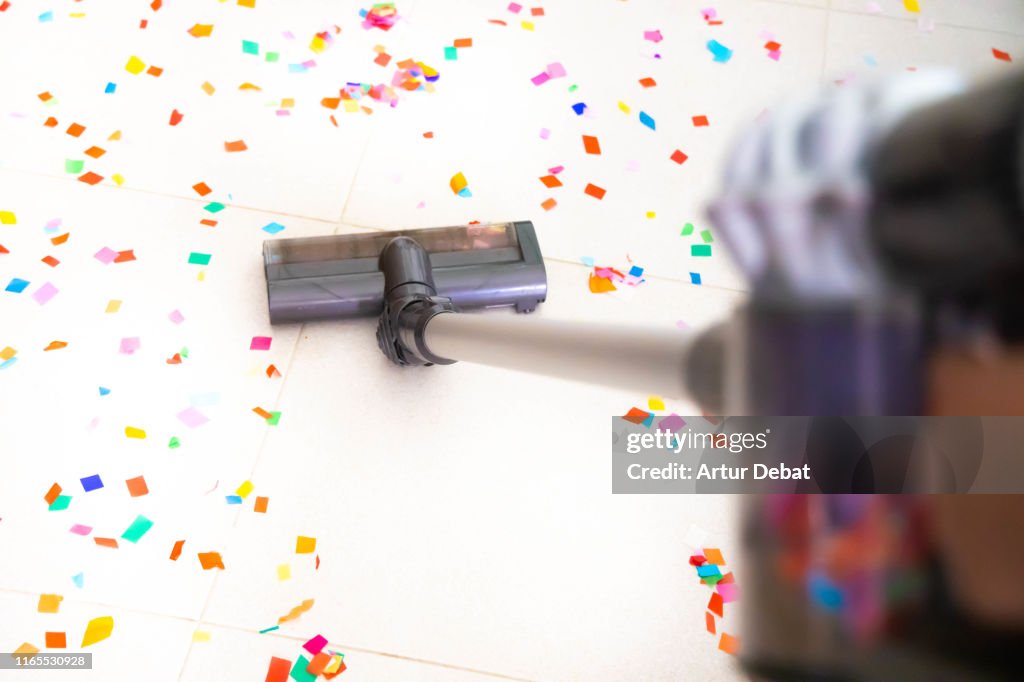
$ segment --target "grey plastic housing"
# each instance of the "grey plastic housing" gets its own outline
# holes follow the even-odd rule
[[[380,255],[391,240],[400,235],[414,238],[428,252],[438,295],[448,297],[458,309],[513,306],[520,312],[530,312],[546,299],[547,287],[546,273],[534,227],[529,220],[509,223],[390,231],[264,241],[264,259],[270,319],[272,324],[322,319],[336,319],[378,316],[384,307],[385,281],[379,266]]]

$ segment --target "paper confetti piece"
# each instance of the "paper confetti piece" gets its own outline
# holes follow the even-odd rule
[[[17,223],[16,214],[10,211],[0,211],[0,224],[5,225],[13,225]]]
[[[591,183],[588,183],[585,188],[584,193],[595,198],[599,200],[603,199],[606,193],[605,189]]]
[[[50,488],[44,497],[44,499],[48,506],[52,504],[62,492],[62,487],[58,483],[54,483]],[[9,357],[5,358],[2,356],[5,354],[0,354],[0,358],[5,359],[9,359]],[[13,356],[12,352],[11,356]]]
[[[48,282],[44,284],[32,294],[32,298],[40,305],[44,305],[50,301],[60,291],[51,283]]]
[[[176,415],[179,420],[180,421],[190,428],[195,428],[208,422],[210,420],[204,414],[194,407],[190,407],[183,410]]]
[[[152,527],[155,524],[151,520],[139,514],[122,535],[121,538],[133,543],[137,543]]]
[[[300,605],[295,607],[287,614],[278,619],[278,625],[300,618],[299,617],[303,614],[309,611],[313,606],[316,600],[312,599],[308,599],[303,601]]]
[[[645,77],[638,81],[641,86],[645,88],[651,88],[657,85],[655,79],[649,77]]]
[[[280,372],[273,363],[267,366],[265,371],[267,378],[279,378],[282,376]]]
[[[208,96],[212,96],[216,90],[214,86],[208,82],[204,82],[201,87],[201,88]]]
[[[66,495],[58,495],[54,501],[48,506],[48,511],[62,511],[68,508],[72,498]]]
[[[716,623],[715,618],[713,614],[709,612],[705,612],[706,626],[707,631],[712,635],[716,634]]]
[[[98,537],[94,537],[94,541],[97,546],[100,546],[114,549],[118,549],[118,544],[116,540],[117,539]]]
[[[105,309],[105,313],[112,314],[118,312],[122,304],[122,301],[114,299],[111,299],[108,303]]]
[[[19,278],[12,278],[5,289],[5,291],[13,293],[21,293],[29,286],[30,282]]]
[[[450,182],[450,187],[453,193],[462,196],[464,191],[468,190],[468,183],[463,173],[459,172],[451,177]]]
[[[131,497],[139,497],[147,495],[150,492],[144,476],[139,476],[131,479],[127,479],[125,482]]]
[[[915,13],[919,13],[920,9],[919,0],[903,0],[904,7],[908,12]]]
[[[732,655],[738,655],[739,649],[739,639],[726,633],[722,633],[718,648],[725,653]]]
[[[27,642],[23,642],[18,648],[14,650],[13,655],[33,656],[38,653],[39,653],[40,649],[31,644]]]
[[[306,669],[306,672],[315,678],[324,672],[328,663],[330,662],[331,656],[324,652],[320,652],[314,655]]]
[[[91,171],[90,171],[78,177],[79,181],[92,186],[96,185],[104,179],[104,176],[99,175]]]
[[[584,146],[585,152],[592,155],[600,155],[601,151],[599,141],[597,137],[587,135],[583,135],[582,138]]]
[[[652,42],[657,43],[663,40],[663,37],[660,30],[645,30],[643,34],[645,40]]]
[[[84,573],[79,573],[72,577],[72,581],[77,587],[81,589],[84,585]]]
[[[688,158],[688,156],[680,150],[677,149],[671,154],[670,159],[677,164],[682,165]]]
[[[1008,62],[1012,62],[1012,56],[1007,52],[1003,51],[996,48],[992,48],[992,53],[995,58],[1002,61]]]
[[[328,642],[326,638],[318,634],[313,637],[304,644],[303,648],[311,654],[315,655],[321,652]]]
[[[209,642],[211,639],[211,633],[207,631],[196,630],[192,636],[192,641],[200,643],[205,642]]]
[[[265,682],[287,682],[292,665],[290,660],[280,658],[272,656],[270,661],[265,679]]]
[[[259,496],[255,498],[254,508],[254,512],[259,513],[266,513],[268,508],[269,498],[264,496]]]
[[[205,25],[196,23],[187,32],[196,38],[209,37],[212,33],[214,26],[212,25]]]
[[[63,596],[55,594],[41,594],[38,601],[37,611],[40,613],[58,613],[61,603],[63,600]]]
[[[253,336],[250,345],[250,350],[265,351],[270,349],[272,341],[272,337],[260,336]]]
[[[236,141],[226,141],[224,144],[225,150],[228,152],[239,152],[246,151],[248,148],[244,140],[238,140]]]
[[[708,50],[712,53],[714,61],[720,63],[726,63],[733,57],[733,50],[720,43],[719,41],[712,39],[706,45]]]
[[[656,123],[654,119],[644,111],[639,111],[639,119],[642,124],[652,130],[656,130]]]
[[[721,565],[726,563],[720,549],[716,548],[704,548],[703,555],[707,563],[718,565]]]
[[[131,56],[124,68],[130,73],[134,75],[140,74],[146,67],[145,63],[136,56]]]
[[[549,198],[540,203],[542,208],[546,211],[550,211],[557,206],[556,200],[552,198]]]
[[[295,554],[309,554],[314,552],[316,548],[316,538],[301,536],[297,536]]]
[[[276,234],[286,229],[284,225],[276,222],[271,222],[266,225],[261,229],[266,232],[270,234]]]
[[[168,319],[175,324],[179,324],[184,321],[184,317],[180,311],[174,310],[168,315]]]
[[[213,255],[199,252],[191,252],[188,259],[188,263],[191,264],[205,266],[209,264]]]
[[[146,434],[145,430],[130,426],[125,427],[125,436],[134,439],[146,439]]]
[[[62,349],[67,347],[67,342],[54,340],[50,342],[44,349],[44,352]]]
[[[175,542],[169,557],[171,561],[176,561],[181,555],[185,540],[179,540]]]
[[[81,484],[85,492],[90,492],[105,487],[99,474],[90,476],[84,477],[80,479]]]
[[[175,108],[170,115],[169,124],[171,126],[177,126],[183,119],[184,115]]]
[[[289,564],[279,564],[276,569],[277,579],[282,582],[291,578],[291,569]]]
[[[221,556],[219,552],[206,552],[204,553],[198,553],[198,557],[203,570],[210,570],[214,568],[225,569]]]
[[[83,638],[81,646],[86,647],[106,639],[112,634],[114,623],[112,616],[104,616],[90,620],[86,628]]]
[[[66,632],[53,632],[47,631],[45,634],[45,646],[49,649],[61,649],[66,648]]]

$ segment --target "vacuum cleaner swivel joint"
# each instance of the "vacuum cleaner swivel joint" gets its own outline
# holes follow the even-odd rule
[[[392,362],[403,366],[416,365],[453,364],[454,360],[438,357],[427,346],[423,335],[427,324],[435,315],[457,312],[451,299],[437,294],[428,253],[415,239],[400,235],[390,241],[380,255],[379,268],[385,279],[384,307],[380,317],[376,334],[380,349]]]

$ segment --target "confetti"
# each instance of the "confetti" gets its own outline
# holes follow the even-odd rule
[[[262,497],[258,496],[255,500],[254,507],[254,512],[259,513],[266,513],[268,508],[269,498],[267,497]]]
[[[124,68],[130,73],[134,75],[140,74],[146,67],[145,63],[136,56],[131,56]]]
[[[677,149],[671,154],[670,159],[677,164],[682,165],[688,158],[688,156],[680,150]]]
[[[276,571],[278,581],[283,581],[287,580],[291,578],[291,570],[290,565],[286,564],[282,564],[277,566]]]
[[[601,150],[598,138],[593,136],[583,135],[582,137],[585,153],[593,155],[601,155]]]
[[[209,264],[213,255],[199,252],[191,252],[188,259],[188,263],[191,264],[205,266]]]
[[[472,196],[472,195],[468,187],[468,183],[463,173],[459,172],[451,177],[449,185],[453,193],[461,197],[467,198]]]
[[[206,552],[204,553],[198,553],[198,558],[203,569],[204,570],[209,570],[216,568],[223,570],[225,568],[221,556],[219,552]]]
[[[313,606],[316,600],[312,599],[308,599],[303,601],[300,605],[295,607],[287,614],[278,619],[278,625],[300,618],[299,617],[303,614],[309,611]]]
[[[244,140],[238,140],[236,141],[228,141],[224,143],[225,150],[228,152],[239,152],[246,151],[248,148]]]
[[[64,600],[63,596],[54,594],[41,594],[38,601],[37,610],[40,613],[58,613],[61,603]]]
[[[270,222],[261,229],[266,232],[270,234],[276,234],[286,229],[284,225],[276,222]]]
[[[654,119],[644,111],[639,111],[639,119],[642,124],[652,130],[656,130],[656,123]]]
[[[992,53],[995,58],[1002,61],[1008,62],[1012,62],[1012,56],[1007,52],[1003,51],[996,48],[992,48]]]
[[[179,540],[175,542],[175,543],[170,554],[169,559],[172,561],[177,561],[181,554],[186,540]]]
[[[45,646],[49,649],[61,649],[66,648],[66,632],[53,632],[47,631],[45,634]]]
[[[104,485],[99,474],[86,477],[80,479],[80,482],[85,492],[90,492],[94,490],[102,489]]]
[[[260,336],[253,336],[251,340],[249,350],[266,351],[270,349],[272,341],[272,337]]]
[[[190,428],[195,428],[204,424],[209,421],[208,417],[194,407],[190,407],[183,410],[176,415],[179,421],[180,421]]]
[[[17,223],[16,215],[10,211],[0,211],[0,224],[5,225],[13,225]]]
[[[919,0],[903,0],[903,4],[905,9],[909,12],[914,13],[919,13],[920,9]]]
[[[311,654],[315,655],[321,652],[328,642],[326,638],[318,634],[306,642],[302,647]]]
[[[288,682],[288,678],[292,667],[292,661],[272,656],[269,665],[265,680],[265,682]]]
[[[139,476],[134,478],[125,480],[130,496],[134,498],[144,496],[148,494],[149,490],[146,482],[144,476]]]
[[[205,25],[196,23],[187,32],[196,38],[209,37],[212,33],[214,26],[212,25]]]
[[[113,633],[114,621],[111,616],[104,616],[90,620],[86,628],[82,641],[81,646],[86,647],[106,639]]]
[[[643,35],[645,40],[656,43],[663,41],[663,37],[660,30],[645,30]]]
[[[297,554],[310,554],[314,552],[316,548],[316,539],[314,538],[302,536],[297,536],[295,552]]]
[[[155,523],[144,516],[138,515],[134,521],[130,525],[121,536],[121,538],[133,543],[137,543],[152,527]]]
[[[134,439],[146,439],[146,434],[145,430],[134,427],[128,426],[125,429],[125,433],[126,437]]]
[[[588,183],[584,189],[584,193],[595,198],[599,200],[603,199],[606,193],[605,189],[591,183]]]
[[[60,291],[51,283],[48,282],[44,284],[32,294],[32,298],[40,305],[44,305],[50,301]]]
[[[733,50],[720,43],[719,41],[712,39],[706,43],[707,49],[712,53],[714,62],[723,63],[729,62],[733,55]]]

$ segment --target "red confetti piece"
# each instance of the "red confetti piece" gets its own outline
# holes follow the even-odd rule
[[[584,191],[588,195],[593,197],[599,200],[602,200],[606,193],[605,189],[595,185],[591,183],[588,183]]]
[[[646,77],[639,80],[640,85],[645,88],[649,88],[657,86],[655,79],[648,77]]]
[[[84,174],[78,178],[78,180],[87,184],[91,185],[95,185],[102,181],[105,178],[91,171]]]
[[[688,156],[680,150],[676,149],[670,157],[671,160],[680,165],[682,165],[688,158]]]
[[[1002,61],[1008,62],[1012,62],[1012,58],[1009,53],[992,47],[992,53],[995,58]]]
[[[706,115],[699,115],[692,117],[693,126],[698,127],[704,127],[709,126],[709,121]]]
[[[651,414],[639,408],[633,407],[623,417],[623,419],[635,424],[641,424],[652,415]]]
[[[40,260],[51,267],[56,267],[60,262],[59,260],[53,257],[48,255]],[[0,254],[7,251],[0,245]]]
[[[183,114],[176,109],[171,112],[169,123],[171,126],[175,126],[179,124],[183,118]]]

